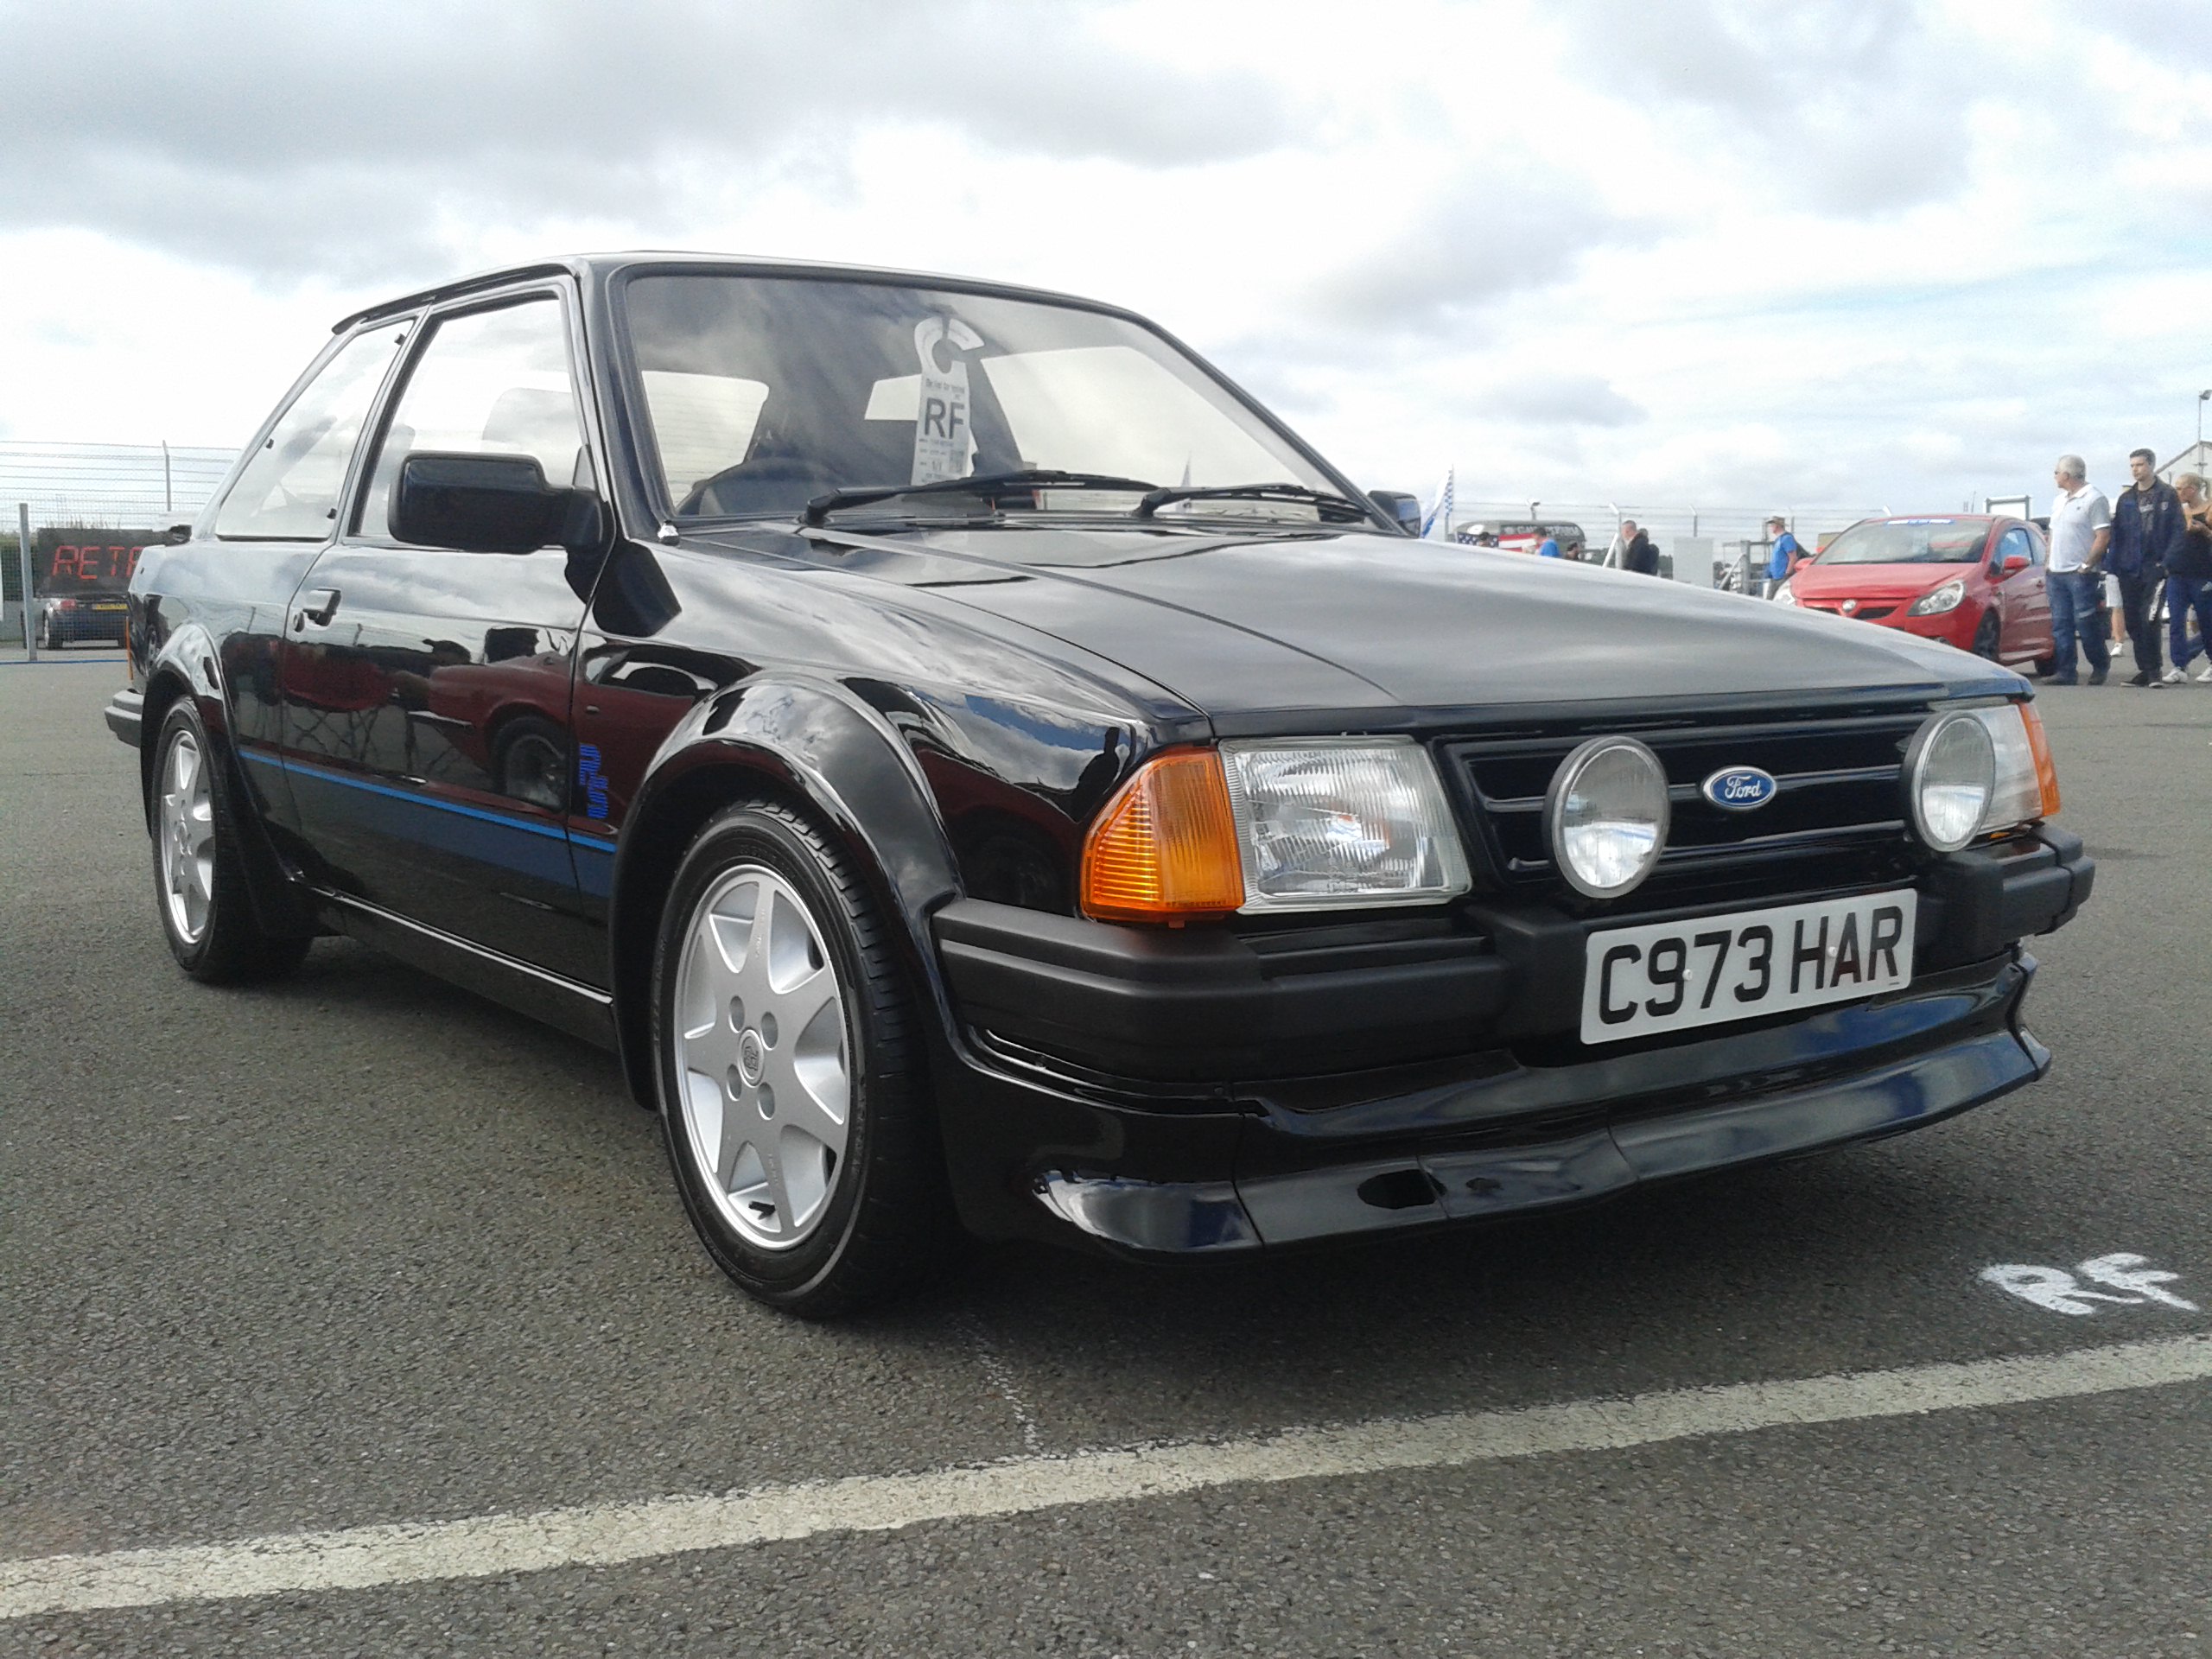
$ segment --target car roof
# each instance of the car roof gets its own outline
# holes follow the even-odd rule
[[[1883,524],[1993,523],[2011,518],[2012,515],[2000,515],[1984,512],[1953,512],[1949,513],[1916,513],[1886,515],[1867,519],[1860,522]]]
[[[333,334],[342,334],[365,321],[531,279],[564,275],[605,279],[628,269],[650,267],[747,271],[781,276],[814,276],[837,281],[865,280],[955,289],[1073,306],[1127,316],[1134,315],[1120,308],[1077,296],[1042,289],[969,277],[783,257],[707,253],[672,250],[635,250],[577,254],[493,269],[400,296],[349,314],[333,325]]]

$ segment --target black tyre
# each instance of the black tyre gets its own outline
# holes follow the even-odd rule
[[[1992,610],[1985,613],[1977,626],[1972,648],[1974,654],[1992,661],[1998,660],[2000,645],[2000,621],[1996,611]]]
[[[239,857],[236,811],[218,754],[189,696],[173,703],[159,728],[150,784],[149,817],[158,912],[173,955],[192,977],[209,984],[245,983],[273,977],[296,968],[312,942],[306,938],[273,937],[262,931],[251,906]]]
[[[753,803],[728,808],[702,829],[683,859],[663,917],[652,986],[656,1072],[666,1147],[689,1215],[712,1258],[747,1293],[766,1303],[809,1318],[830,1318],[900,1293],[940,1265],[955,1235],[911,995],[884,920],[851,860],[804,817],[779,804]]]

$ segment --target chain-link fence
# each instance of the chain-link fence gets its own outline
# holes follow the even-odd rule
[[[40,600],[62,596],[81,599],[117,588],[126,577],[137,549],[175,524],[194,519],[236,460],[236,450],[207,447],[0,441],[0,594],[5,595],[0,639],[27,645],[40,627]],[[32,529],[30,573],[32,605],[23,605],[23,567],[17,531],[26,507]],[[102,637],[102,628],[86,630],[89,637]]]
[[[163,526],[192,519],[210,498],[235,459],[236,449],[200,447],[0,441],[0,505],[29,504],[35,524],[73,524],[119,527],[152,524]]]
[[[1609,545],[1621,520],[1632,520],[1663,549],[1679,537],[1702,537],[1723,545],[1766,543],[1765,520],[1777,513],[1808,549],[1817,547],[1820,537],[1840,531],[1862,518],[1885,514],[1886,507],[1872,505],[1818,505],[1810,506],[1731,507],[1695,507],[1630,502],[1611,503],[1532,501],[1455,501],[1452,516],[1454,527],[1464,530],[1473,524],[1567,522],[1580,524],[1594,555]]]

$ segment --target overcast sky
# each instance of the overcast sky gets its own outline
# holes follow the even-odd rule
[[[1258,393],[1364,484],[1431,490],[1449,463],[1463,498],[1951,508],[1988,492],[2047,491],[2051,455],[2077,448],[2109,489],[2137,443],[2169,454],[2195,438],[2198,392],[2212,381],[2212,50],[2205,0],[1608,0],[1061,3],[702,0],[171,3],[0,0],[0,438],[238,444],[341,314],[393,293],[506,260],[586,248],[661,246],[805,256],[1017,280],[1111,299],[1151,315]]]

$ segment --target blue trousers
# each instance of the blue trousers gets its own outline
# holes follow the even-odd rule
[[[2094,672],[2107,672],[2110,664],[2110,650],[2097,621],[2097,606],[2103,576],[2097,571],[2049,572],[2047,581],[2055,652],[2054,677],[2064,679],[2076,677],[2076,640]]]
[[[2183,576],[2167,578],[2166,594],[2169,613],[2169,656],[2173,667],[2183,668],[2196,657],[2208,654],[2212,640],[2212,580]],[[2194,640],[2188,633],[2188,618],[2192,608],[2198,620],[2198,635]]]

